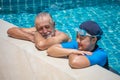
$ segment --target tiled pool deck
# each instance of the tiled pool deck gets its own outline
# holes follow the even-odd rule
[[[68,59],[58,58],[56,58],[50,57],[46,55],[46,51],[39,51],[35,48],[34,44],[28,41],[20,40],[8,37],[6,32],[9,28],[16,25],[14,25],[2,20],[0,20],[0,57],[0,80],[120,80],[120,76],[101,67],[97,65],[92,66],[87,68],[81,69],[71,69],[68,63]]]
[[[108,56],[109,66],[120,74],[120,33],[120,0],[82,0],[84,1],[76,0],[39,0],[29,0],[31,1],[25,0],[5,0],[1,0],[0,7],[0,19],[2,19],[9,22],[14,24],[20,27],[29,27],[34,26],[34,19],[37,13],[41,11],[47,11],[52,14],[53,18],[56,23],[56,28],[59,30],[63,31],[69,35],[72,39],[75,39],[76,34],[74,30],[75,28],[79,26],[79,24],[86,20],[91,20],[95,21],[100,25],[103,30],[104,34],[101,41],[99,41],[99,43],[100,47],[104,48],[108,53]],[[13,4],[17,4],[18,5],[13,5]],[[67,8],[66,9],[66,10],[63,9]]]

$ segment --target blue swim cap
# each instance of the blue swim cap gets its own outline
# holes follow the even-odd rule
[[[80,26],[80,29],[82,29],[86,31],[88,33],[93,36],[97,36],[98,40],[102,37],[101,36],[103,33],[102,29],[100,27],[96,22],[92,21],[87,21],[83,22]]]

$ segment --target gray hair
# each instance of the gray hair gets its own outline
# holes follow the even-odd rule
[[[39,13],[36,17],[37,18],[49,17],[48,18],[50,22],[50,24],[53,24],[54,22],[51,15],[49,13],[45,12],[43,12]]]

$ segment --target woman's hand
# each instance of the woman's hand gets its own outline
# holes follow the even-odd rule
[[[71,54],[75,54],[84,55],[92,55],[92,52],[86,51],[73,50],[71,53]]]

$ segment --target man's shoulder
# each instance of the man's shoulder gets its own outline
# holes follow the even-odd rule
[[[71,39],[70,38],[66,33],[56,30],[55,33],[55,37],[60,39],[61,41],[62,39],[62,42],[70,41]]]
[[[55,36],[61,36],[59,35],[64,36],[69,36],[67,34],[61,31],[57,30],[55,30]]]
[[[55,30],[55,34],[57,35],[62,34],[66,34],[64,32],[57,30]]]

